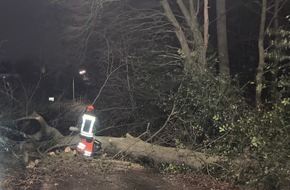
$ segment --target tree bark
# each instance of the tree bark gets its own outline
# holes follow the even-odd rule
[[[55,141],[63,136],[58,130],[49,126],[43,118],[43,117],[38,114],[35,112],[30,115],[20,118],[16,120],[17,124],[17,126],[16,130],[20,131],[22,133],[26,134],[27,137],[32,140],[38,142],[50,140],[54,140]]]
[[[263,87],[263,79],[265,63],[264,46],[265,25],[266,19],[266,14],[267,0],[262,0],[261,18],[260,23],[260,28],[258,40],[259,57],[259,61],[257,69],[256,80],[256,105],[257,107],[261,106],[262,102],[261,98]]]
[[[192,151],[185,149],[179,149],[172,147],[165,147],[145,142],[138,138],[135,138],[128,134],[127,133],[126,137],[122,137],[118,138],[117,137],[97,136],[96,138],[102,145],[102,150],[109,155],[113,155],[113,157],[128,156],[131,158],[140,159],[146,158],[152,160],[157,163],[165,163],[184,164],[193,168],[198,169],[221,160],[221,158],[217,156],[210,156],[204,153]],[[78,134],[70,136],[63,136],[55,129],[46,124],[45,120],[38,114],[34,113],[35,114],[29,116],[18,119],[20,126],[22,121],[22,123],[33,120],[39,123],[39,125],[33,125],[36,126],[40,126],[39,130],[35,130],[36,134],[32,134],[29,136],[34,136],[35,141],[34,142],[35,145],[41,146],[41,150],[47,152],[57,148],[69,146],[75,148],[78,143],[79,143],[80,139]],[[27,130],[23,133],[28,132],[32,133],[33,130],[27,131]],[[21,126],[20,129],[24,129]]]
[[[118,137],[97,136],[96,139],[102,143],[102,148],[104,152],[115,157],[124,156],[129,156],[130,158],[141,159],[146,158],[152,160],[157,163],[163,163],[184,164],[193,168],[198,169],[208,165],[213,164],[221,160],[221,158],[217,156],[209,156],[204,153],[192,151],[185,149],[179,149],[172,147],[166,147],[152,144],[141,140],[141,139],[133,137],[129,134],[127,134],[126,137]],[[60,139],[57,146],[70,146],[74,147],[79,141],[78,135],[73,136],[66,136]]]
[[[203,54],[203,61],[205,66],[206,62],[206,55],[208,46],[209,34],[209,21],[208,6],[208,0],[204,0],[204,39]]]
[[[161,3],[162,6],[165,12],[165,14],[168,19],[172,24],[175,28],[175,32],[180,44],[181,48],[182,51],[185,57],[185,58],[190,65],[191,59],[191,51],[189,45],[188,45],[186,37],[184,31],[183,31],[181,26],[177,20],[171,9],[169,4],[167,0],[162,0]]]
[[[185,69],[187,73],[193,68],[194,70],[198,70],[201,72],[205,71],[206,67],[206,60],[204,56],[206,50],[204,40],[199,26],[195,9],[194,5],[192,0],[189,0],[189,10],[186,6],[182,0],[178,0],[176,1],[184,17],[185,21],[191,32],[190,36],[192,36],[194,45],[189,45],[189,40],[186,36],[184,30],[182,26],[176,18],[167,0],[161,0],[161,4],[164,10],[165,15],[174,27],[176,35],[179,41],[183,55],[187,62]]]
[[[230,75],[229,61],[228,50],[227,30],[226,17],[226,0],[217,0],[216,3],[217,23],[217,37],[218,45],[219,65],[219,72],[221,76],[226,76],[226,77]]]

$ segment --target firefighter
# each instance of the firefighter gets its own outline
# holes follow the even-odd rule
[[[99,120],[98,120],[94,106],[90,105],[88,106],[87,106],[84,112],[79,120],[80,120],[80,141],[77,147],[77,151],[81,153],[83,153],[84,156],[92,156],[93,151],[94,147],[94,135],[99,127],[100,127]]]

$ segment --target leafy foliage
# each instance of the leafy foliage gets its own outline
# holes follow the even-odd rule
[[[254,109],[244,108],[240,110],[238,117],[230,124],[223,122],[223,126],[220,130],[219,138],[213,141],[210,151],[217,152],[230,158],[227,163],[222,163],[223,167],[218,167],[213,170],[226,179],[232,178],[237,182],[251,185],[265,189],[283,189],[290,183],[289,179],[290,173],[289,169],[290,141],[289,137],[290,131],[289,108],[289,86],[290,82],[289,77],[289,30],[281,29],[275,33],[267,32],[274,36],[270,47],[266,53],[268,67],[266,72],[265,79],[267,85],[265,86],[272,98],[266,98],[266,101],[271,104],[264,108]],[[219,119],[215,118],[216,122]]]
[[[221,148],[223,155],[228,155],[231,159],[231,161],[227,163],[224,169],[224,177],[226,178],[233,177],[236,181],[245,183],[256,186],[262,186],[271,189],[278,189],[289,183],[288,177],[290,171],[286,168],[289,168],[289,150],[290,142],[289,138],[290,130],[290,123],[287,117],[289,114],[289,105],[284,105],[281,103],[276,105],[270,110],[266,111],[258,110],[250,110],[241,114],[241,118],[234,123],[230,129],[229,127],[226,131],[229,135],[224,136],[216,142]],[[228,145],[224,145],[224,142],[228,142]],[[234,139],[230,137],[234,135]]]
[[[217,138],[222,130],[223,124],[226,123],[231,124],[239,114],[243,107],[242,105],[243,101],[239,90],[234,87],[225,79],[215,76],[210,72],[201,74],[197,73],[194,76],[186,77],[182,80],[177,91],[170,96],[169,99],[175,106],[175,111],[176,113],[173,117],[168,128],[171,129],[171,135],[173,135],[176,141],[183,143],[188,148],[192,149],[207,144],[211,140]]]
[[[268,85],[270,89],[270,95],[275,102],[275,100],[279,101],[282,97],[288,97],[290,84],[289,72],[290,66],[290,58],[289,54],[290,46],[290,33],[289,29],[285,28],[280,28],[274,31],[272,30],[267,31],[267,33],[271,39],[269,48],[265,54],[267,61],[267,72],[270,77],[270,81]],[[289,16],[288,18],[288,22],[290,22]]]

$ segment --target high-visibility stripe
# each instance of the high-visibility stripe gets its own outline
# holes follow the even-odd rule
[[[85,144],[80,142],[77,147],[78,148],[83,150],[84,148],[85,150],[86,145]]]
[[[93,133],[81,132],[81,135],[85,137],[91,137],[89,138],[94,137],[94,134]]]
[[[86,151],[85,149],[84,154],[84,156],[91,156],[92,152]]]
[[[79,142],[78,146],[83,147],[87,146],[84,144],[85,143]]]
[[[85,147],[79,146],[76,147],[83,150],[85,149]]]

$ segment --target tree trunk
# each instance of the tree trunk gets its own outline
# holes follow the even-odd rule
[[[218,45],[219,65],[219,72],[221,76],[229,76],[230,74],[229,62],[228,51],[227,31],[226,16],[226,0],[217,0],[216,3],[217,23],[217,37]]]
[[[258,41],[259,57],[259,61],[257,69],[256,80],[256,106],[259,107],[262,103],[261,96],[263,88],[263,79],[265,63],[264,48],[264,40],[265,28],[266,16],[266,12],[267,0],[262,0],[261,21],[260,19],[260,28]]]
[[[204,153],[192,151],[185,149],[179,149],[172,147],[165,147],[148,143],[138,138],[133,137],[128,133],[125,138],[110,137],[104,136],[97,136],[96,139],[102,143],[102,148],[105,153],[114,157],[129,157],[138,160],[145,158],[153,161],[156,163],[163,163],[184,164],[193,168],[199,169],[207,165],[213,164],[222,159],[217,156],[209,156]],[[59,140],[58,146],[70,146],[74,147],[79,141],[78,135],[74,136],[65,136]]]
[[[184,31],[183,31],[181,26],[177,20],[171,9],[169,4],[167,0],[162,0],[161,3],[162,6],[165,12],[165,14],[168,19],[175,28],[175,32],[180,44],[183,55],[189,64],[190,64],[191,60],[191,51],[189,45],[188,45],[186,37]]]
[[[97,136],[96,138],[102,145],[102,150],[109,155],[113,155],[113,157],[128,156],[131,158],[140,159],[146,158],[153,161],[157,163],[165,163],[184,164],[193,168],[198,169],[221,160],[221,158],[217,156],[212,157],[204,153],[192,151],[185,149],[179,149],[172,147],[165,147],[148,143],[138,138],[135,138],[128,134],[127,134],[125,138],[108,137],[104,136]],[[33,143],[40,147],[32,146],[35,148],[40,149],[45,152],[47,152],[57,148],[70,146],[72,147],[76,147],[80,140],[79,135],[77,134],[70,136],[63,136],[55,129],[47,125],[44,119],[38,114],[34,113],[35,114],[29,116],[18,119],[19,129],[23,129],[25,128],[24,132],[29,133],[31,137],[35,137]],[[25,125],[32,120],[39,123],[35,123],[29,127],[30,126]]]
[[[206,55],[208,46],[209,32],[209,21],[208,6],[208,0],[204,0],[204,39],[203,54],[203,61],[205,66],[206,64]]]
[[[183,15],[188,27],[190,28],[191,34],[190,34],[193,39],[193,45],[189,44],[189,40],[186,36],[184,30],[182,26],[176,18],[167,0],[161,0],[161,4],[164,10],[165,15],[174,27],[175,28],[175,32],[180,44],[182,52],[182,56],[185,58],[186,62],[185,70],[187,73],[193,69],[201,72],[205,71],[206,67],[206,61],[204,57],[205,51],[206,53],[206,48],[204,48],[204,40],[201,32],[199,26],[193,2],[193,0],[189,0],[189,11],[188,9],[182,0],[177,0],[177,3]]]

